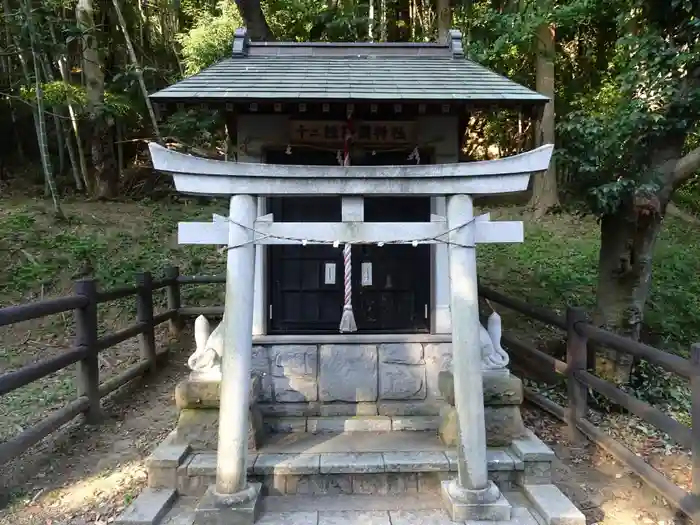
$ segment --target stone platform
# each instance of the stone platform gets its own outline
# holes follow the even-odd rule
[[[272,388],[271,377],[258,372],[252,373],[249,400],[249,449],[257,451],[268,436],[283,433],[434,431],[438,434],[445,445],[456,446],[458,425],[455,407],[452,374],[442,369],[431,380],[438,394],[429,397],[401,399],[396,390],[392,400],[373,397],[354,401],[337,399],[324,401],[307,400],[285,397],[283,402],[269,402],[267,389]],[[175,395],[176,404],[180,411],[174,442],[189,446],[192,450],[215,451],[217,446],[220,393],[220,380],[187,379],[178,384]],[[506,370],[486,372],[484,376],[484,408],[487,444],[494,447],[502,447],[523,436],[525,431],[520,412],[523,394],[521,381]],[[401,366],[393,361],[385,364],[389,367],[395,390],[410,383],[399,371]],[[390,348],[394,360],[399,360],[399,350],[411,350],[411,345],[385,345],[385,354]],[[289,354],[304,362],[314,362],[303,349],[296,354],[287,349]],[[302,382],[297,378],[289,383],[298,387]],[[278,381],[276,389],[283,383]]]
[[[324,348],[292,346],[258,350],[256,360],[264,363],[251,376],[247,465],[248,481],[260,487],[261,524],[319,524],[438,525],[450,523],[443,494],[443,485],[457,476],[457,446],[458,425],[451,372],[442,369],[449,356],[446,348],[425,345],[383,345],[370,352],[367,344],[355,347],[375,373],[366,375],[378,386],[366,395],[350,396],[320,394],[345,388],[341,377],[326,382],[317,361],[323,362]],[[506,370],[484,372],[484,395],[488,477],[499,489],[503,497],[468,516],[502,521],[466,522],[470,525],[585,525],[584,517],[551,482],[553,452],[523,425],[520,409],[523,397],[521,381]],[[189,378],[179,384],[174,395],[180,412],[177,427],[148,459],[148,487],[116,523],[123,525],[193,525],[195,507],[206,508],[208,489],[216,483],[216,472],[220,394],[219,381]],[[426,359],[437,348],[445,359]],[[404,396],[403,391],[414,390],[414,395]]]
[[[257,452],[250,452],[248,459],[249,480],[263,483],[262,515],[258,522],[264,525],[346,524],[411,525],[440,525],[453,523],[444,511],[440,491],[441,481],[456,477],[456,451],[443,445],[434,432],[352,432],[313,434],[297,432],[270,436]],[[584,517],[551,482],[553,452],[528,430],[523,438],[515,440],[509,447],[489,448],[487,456],[489,476],[500,488],[511,508],[510,521],[488,522],[468,521],[467,525],[585,525]],[[123,525],[192,525],[196,505],[206,488],[215,481],[216,453],[194,450],[167,440],[148,459],[149,487],[117,523]]]

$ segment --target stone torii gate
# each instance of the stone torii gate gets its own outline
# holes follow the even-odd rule
[[[247,483],[246,472],[249,391],[251,364],[256,245],[322,243],[336,244],[371,243],[447,243],[449,253],[454,389],[460,434],[457,479],[443,482],[443,496],[452,520],[510,520],[510,506],[487,475],[486,442],[475,248],[477,243],[523,242],[523,222],[491,222],[488,215],[474,217],[472,196],[526,191],[531,174],[547,170],[554,146],[547,145],[526,153],[499,160],[438,165],[394,166],[299,166],[238,163],[199,158],[171,151],[152,142],[149,146],[155,169],[172,174],[177,190],[187,194],[230,195],[229,218],[217,217],[211,222],[179,223],[179,243],[227,245],[226,289],[216,485],[210,488],[198,508],[197,523],[253,523],[260,486]],[[272,215],[257,217],[257,196],[300,196],[305,195],[342,195],[342,222],[332,223],[277,223]],[[384,223],[364,223],[363,195],[447,196],[447,217],[433,215],[430,222]]]

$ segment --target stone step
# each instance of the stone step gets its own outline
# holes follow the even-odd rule
[[[323,495],[342,494],[406,494],[439,492],[441,481],[454,477],[457,471],[457,451],[441,447],[434,436],[423,436],[422,440],[392,442],[384,437],[385,446],[380,448],[375,440],[375,451],[359,451],[341,452],[348,449],[342,442],[351,436],[343,434],[336,436],[329,436],[332,440],[316,453],[313,447],[298,452],[287,447],[281,449],[274,447],[248,456],[248,474],[251,479],[262,483],[265,495],[305,494]],[[215,482],[217,453],[209,452],[191,453],[177,470],[177,488],[180,494],[201,495],[207,486]],[[518,474],[526,465],[507,449],[490,449],[486,452],[490,478],[504,488],[509,489],[515,485]],[[356,437],[361,443],[361,433],[356,433]],[[331,446],[335,437],[340,441]],[[418,446],[422,441],[426,446]]]
[[[132,503],[115,521],[115,525],[159,525],[169,511],[176,498],[176,494],[174,490],[170,489],[158,489],[146,488],[140,494]]]
[[[449,405],[443,400],[433,400],[361,402],[353,403],[327,403],[317,402],[295,403],[259,403],[256,405],[264,417],[308,417],[357,416],[438,416],[443,408]]]
[[[299,512],[330,511],[380,511],[403,510],[436,510],[442,508],[442,501],[438,494],[433,493],[425,494],[408,494],[393,496],[358,495],[328,496],[269,496],[262,499],[262,513]]]
[[[586,525],[586,520],[584,514],[554,485],[549,484],[545,485],[526,485],[523,487],[525,496],[529,501],[533,508],[541,518],[540,525]]]
[[[267,496],[262,499],[259,517],[256,525],[356,525],[365,525],[369,523],[379,525],[454,525],[445,511],[443,502],[437,494],[411,494],[392,496],[362,495],[290,496]],[[546,523],[521,491],[508,491],[503,494],[512,507],[510,520],[496,522],[500,525],[538,525]],[[192,525],[195,515],[194,511],[199,498],[181,497],[168,514],[158,525]],[[467,521],[464,525],[485,525],[486,522]],[[542,510],[553,516],[551,509],[546,508]]]
[[[441,481],[454,476],[457,470],[457,451],[445,447],[433,432],[351,432],[314,434],[297,432],[270,436],[258,452],[248,452],[248,475],[264,484],[265,494],[363,494],[373,490],[379,493],[394,494],[438,491]],[[214,483],[216,471],[216,452],[192,449],[186,446],[164,442],[148,460],[149,486],[155,488],[173,488],[185,495],[201,495],[209,484]],[[554,453],[533,434],[529,433],[506,448],[491,448],[486,452],[490,478],[505,490],[517,486],[551,483],[551,463]]]
[[[354,452],[302,453],[265,453],[248,455],[248,471],[250,475],[271,475],[280,474],[295,475],[328,474],[406,473],[425,472],[457,472],[457,452],[453,450],[439,451]],[[179,469],[188,476],[215,476],[217,455],[211,452],[191,453]],[[501,472],[512,472],[524,470],[524,463],[513,456],[511,452],[505,449],[488,449],[487,454],[488,471]]]
[[[275,433],[308,432],[308,433],[371,432],[414,431],[437,431],[441,420],[440,416],[375,416],[347,416],[303,417],[264,417],[264,425],[266,432]]]

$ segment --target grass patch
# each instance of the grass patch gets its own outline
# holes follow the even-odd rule
[[[534,305],[546,307],[563,315],[567,305],[581,306],[591,313],[595,305],[595,299],[600,241],[599,228],[594,218],[581,218],[564,215],[554,215],[535,222],[525,218],[525,242],[521,244],[495,244],[478,246],[478,258],[480,277],[485,284],[505,294],[525,300]],[[686,356],[692,343],[700,341],[700,280],[695,276],[700,265],[700,244],[691,241],[697,236],[697,226],[672,217],[667,217],[655,250],[651,290],[645,314],[645,334],[659,348]],[[524,217],[521,208],[506,208],[491,214],[496,218],[516,220]]]
[[[69,295],[75,279],[84,276],[96,277],[100,290],[133,283],[137,271],[152,271],[157,278],[166,266],[177,265],[184,274],[222,272],[225,259],[213,247],[181,246],[177,245],[177,221],[182,220],[210,219],[212,212],[226,211],[226,203],[189,200],[155,203],[145,201],[137,203],[88,203],[80,201],[63,203],[67,219],[57,223],[45,201],[25,199],[5,202],[0,214],[0,307]],[[47,414],[76,398],[75,365],[0,397],[0,441],[15,435],[38,421]],[[74,332],[74,316],[69,312],[0,329],[0,373],[60,354],[70,347]],[[100,376],[103,381],[119,373],[140,358],[137,339],[130,339],[100,354]],[[131,297],[99,305],[100,333],[112,332],[135,323],[135,299]],[[223,286],[183,288],[184,304],[216,304],[223,300]],[[165,306],[165,292],[156,292],[156,313]],[[167,338],[162,333],[161,344]]]

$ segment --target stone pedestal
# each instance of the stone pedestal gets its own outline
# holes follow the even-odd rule
[[[509,446],[513,440],[524,436],[526,431],[522,418],[520,409],[523,399],[523,390],[521,380],[506,370],[497,372],[485,372],[483,377],[484,389],[484,405],[487,445],[491,447],[502,447]],[[441,393],[448,405],[442,408],[439,432],[440,439],[446,446],[457,447],[459,443],[458,434],[458,419],[456,410],[454,406],[454,394],[453,377],[451,372],[441,372],[439,376],[439,385]]]
[[[192,450],[211,451],[216,451],[218,443],[219,410],[220,398],[220,380],[210,379],[206,381],[187,379],[177,385],[175,393],[176,405],[180,411],[178,422],[175,434],[175,442],[188,445]],[[251,377],[251,383],[249,399],[248,428],[248,450],[255,451],[259,448],[264,437],[263,418],[257,403],[258,398],[261,387],[261,377],[254,373]]]
[[[489,481],[485,489],[479,490],[470,490],[461,488],[456,479],[443,481],[441,485],[442,497],[451,520],[462,522],[470,520],[496,522],[509,522],[511,518],[512,506],[502,494],[493,481]]]
[[[242,492],[222,495],[217,493],[214,485],[210,486],[200,501],[195,511],[194,525],[253,525],[260,514],[260,501],[261,483],[250,483]]]

